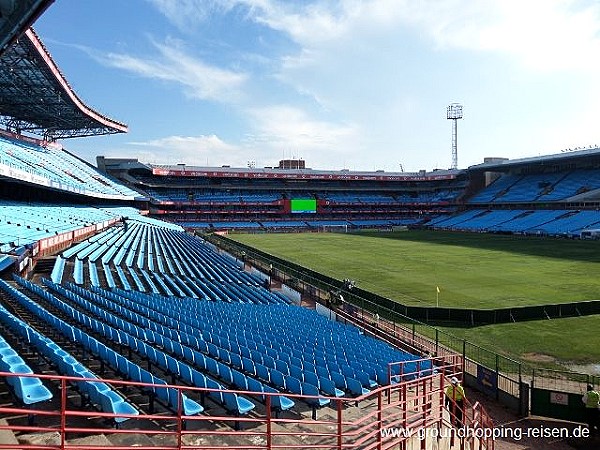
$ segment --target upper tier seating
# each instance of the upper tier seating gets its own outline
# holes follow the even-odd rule
[[[170,224],[140,215],[137,209],[130,207],[103,207],[99,208],[84,206],[42,203],[27,203],[4,200],[0,200],[0,252],[9,252],[16,248],[32,244],[42,239],[54,236],[65,232],[72,231],[88,226],[123,217],[129,217],[140,223],[159,225],[164,228],[168,228],[176,230],[183,230],[180,226]]]
[[[48,187],[77,193],[93,197],[120,200],[132,200],[140,194],[98,172],[95,168],[56,146],[50,145],[43,147],[27,142],[0,136],[0,167],[10,168],[13,172],[5,171],[4,175]]]
[[[582,230],[599,227],[600,221],[600,211],[560,210],[525,210],[521,209],[513,210],[486,210],[476,209],[463,212],[451,217],[441,217],[431,221],[428,225],[437,228],[459,230],[521,233],[562,236],[579,237]]]
[[[145,191],[153,198],[160,201],[173,202],[192,202],[209,203],[214,202],[219,203],[223,202],[230,203],[270,203],[282,199],[282,193],[266,193],[261,191],[229,190],[225,191],[202,189],[183,189],[164,188],[160,189],[150,188]]]
[[[579,194],[600,188],[600,169],[576,169],[578,170],[556,172],[556,173],[520,175],[503,175],[476,195],[469,201],[473,204],[490,203],[526,203],[565,200]]]

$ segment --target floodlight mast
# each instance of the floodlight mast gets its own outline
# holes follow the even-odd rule
[[[451,103],[447,108],[447,119],[451,120],[453,121],[452,134],[452,160],[451,169],[457,169],[457,130],[457,120],[463,118],[463,106],[458,103]]]

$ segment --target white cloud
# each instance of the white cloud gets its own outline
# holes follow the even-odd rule
[[[248,16],[252,16],[258,11],[270,8],[271,0],[147,0],[172,23],[182,31],[191,31],[204,21],[210,18],[212,14],[221,14],[226,13],[237,7],[243,8],[247,12]]]
[[[222,102],[238,101],[243,95],[241,89],[248,78],[246,74],[219,68],[211,65],[186,53],[181,42],[173,39],[169,39],[164,43],[153,43],[158,52],[158,56],[144,57],[121,53],[109,53],[98,58],[103,64],[130,72],[142,77],[172,82],[183,85],[185,94],[192,98]]]
[[[121,154],[125,153],[137,157],[140,161],[161,164],[176,164],[181,163],[204,166],[208,164],[225,164],[229,161],[234,161],[239,164],[239,161],[243,160],[243,150],[239,147],[225,142],[216,135],[201,135],[199,136],[170,136],[142,142],[129,142],[130,149],[124,152],[118,149],[117,153]],[[131,151],[132,146],[135,150]]]
[[[298,108],[286,105],[271,106],[251,109],[248,112],[252,119],[255,132],[247,137],[247,145],[256,148],[262,148],[298,157],[304,157],[311,164],[317,164],[322,166],[331,165],[341,168],[343,161],[340,161],[341,155],[349,149],[361,145],[360,129],[356,125],[338,124],[314,119]]]
[[[197,24],[205,20],[213,9],[217,6],[219,2],[211,0],[147,0],[173,23],[179,28],[184,30]]]
[[[149,0],[173,23],[183,30],[201,26],[215,14],[243,13],[230,16],[233,28],[239,19],[252,21],[283,34],[297,45],[288,47],[286,55],[268,66],[276,73],[259,74],[242,82],[253,85],[243,102],[236,103],[237,112],[249,122],[248,139],[242,144],[256,158],[282,152],[306,158],[310,165],[341,167],[344,158],[360,159],[364,168],[371,160],[387,161],[398,156],[409,167],[424,168],[437,162],[442,168],[449,157],[444,109],[448,101],[465,101],[471,108],[469,123],[474,128],[479,115],[481,124],[499,102],[510,101],[519,114],[504,116],[505,125],[497,140],[485,138],[495,130],[470,131],[472,151],[479,163],[481,147],[503,155],[511,138],[521,150],[529,135],[554,135],[535,123],[546,102],[553,102],[554,94],[567,86],[574,95],[591,90],[600,62],[600,3],[575,0],[328,0],[295,1],[271,0]],[[600,94],[594,92],[558,111],[555,123],[562,117],[571,117],[574,125],[555,139],[562,146],[583,136],[595,136],[594,115],[584,104],[596,104]],[[276,81],[295,90],[301,96],[295,97],[274,84],[263,88],[273,97],[252,97],[252,92],[261,92],[260,83],[274,75]],[[307,113],[307,97],[322,109],[312,117]],[[339,120],[319,120],[326,113],[339,116]],[[469,141],[461,137],[461,152],[466,152]],[[544,148],[554,144],[530,137]],[[533,95],[537,84],[546,94]],[[269,101],[288,105],[265,105]]]
[[[574,71],[599,67],[597,55],[600,50],[600,6],[597,2],[585,5],[576,0],[496,0],[461,2],[457,0],[449,0],[445,2],[418,3],[423,9],[414,10],[412,16],[404,18],[416,26],[423,27],[441,49],[448,48],[501,52],[515,57],[525,66],[536,70],[547,71],[563,70]]]
[[[287,35],[306,50],[314,51],[333,42],[351,42],[355,45],[370,45],[363,37],[372,33],[409,28],[413,33],[429,40],[439,49],[459,49],[501,52],[517,57],[524,65],[541,70],[575,69],[597,67],[597,55],[600,48],[600,4],[593,2],[586,3],[578,0],[340,0],[322,0],[307,2],[288,2],[276,0],[187,0],[181,1],[151,0],[175,24],[186,18],[187,23],[204,21],[212,14],[231,10],[237,6],[247,10],[246,17]]]
[[[259,167],[276,165],[279,159],[285,157],[303,157],[313,167],[328,168],[335,167],[341,169],[345,163],[351,163],[344,154],[348,149],[361,144],[360,130],[354,126],[339,124],[316,120],[297,108],[283,105],[255,108],[246,111],[250,122],[250,130],[240,144],[233,144],[213,134],[194,136],[169,136],[143,141],[130,142],[124,145],[105,150],[104,155],[108,157],[133,157],[142,162],[158,164],[175,164],[182,163],[199,166],[210,166],[229,165],[233,167],[246,167],[251,160]]]

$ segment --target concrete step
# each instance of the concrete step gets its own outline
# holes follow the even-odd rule
[[[130,447],[150,447],[162,445],[159,441],[159,439],[155,439],[151,436],[139,433],[133,434],[113,434],[103,438],[109,441],[109,445],[115,446]]]
[[[114,445],[105,435],[101,434],[102,435],[96,435],[88,436],[81,438],[67,440],[69,445],[85,446],[102,448],[106,448],[110,447]]]
[[[44,433],[36,433],[19,435],[18,439],[19,443],[32,446],[46,447],[51,446],[59,447],[61,444],[61,437],[59,432],[48,432]]]
[[[0,432],[0,444],[3,445],[19,444],[19,443],[14,434],[11,430],[1,429]],[[8,424],[5,419],[0,419],[0,426],[7,426]]]

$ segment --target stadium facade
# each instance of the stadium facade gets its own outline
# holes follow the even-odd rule
[[[509,233],[578,237],[597,226],[600,221],[599,205],[600,189],[599,148],[591,148],[540,157],[511,160],[492,158],[481,164],[462,170],[438,170],[430,172],[406,173],[365,172],[270,168],[193,167],[183,164],[172,166],[144,164],[134,159],[127,160],[98,157],[98,166],[148,199],[144,206],[155,217],[174,222],[191,229],[287,230],[352,229],[371,227],[405,226],[482,232]]]

